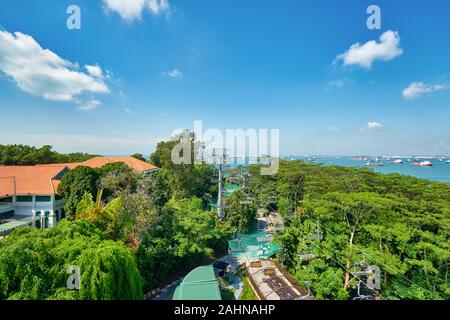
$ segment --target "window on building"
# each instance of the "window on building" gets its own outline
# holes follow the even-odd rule
[[[50,212],[46,211],[48,212],[45,212],[44,227],[45,229],[49,228],[49,218]]]
[[[60,195],[56,194],[55,196],[55,200],[57,201],[65,199]]]
[[[33,202],[33,196],[17,196],[16,199],[17,202]]]
[[[0,213],[0,219],[9,219],[13,218],[13,217],[15,213],[14,211],[7,211],[9,212]]]
[[[36,202],[51,202],[51,196],[36,196]]]

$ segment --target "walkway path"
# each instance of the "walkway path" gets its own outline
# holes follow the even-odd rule
[[[306,298],[307,291],[292,282],[284,275],[288,273],[284,270],[280,270],[278,266],[273,261],[264,259],[245,259],[248,273],[253,280],[253,283],[256,284],[258,290],[263,299],[268,300],[289,300],[302,299]],[[268,232],[270,228],[270,224],[275,221],[278,225],[282,225],[282,220],[278,213],[271,214],[268,219],[261,211],[258,218],[258,222],[257,226],[258,232]]]

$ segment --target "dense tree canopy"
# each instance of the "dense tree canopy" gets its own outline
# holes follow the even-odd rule
[[[382,273],[381,291],[368,293],[387,299],[448,299],[450,295],[448,274],[450,258],[450,185],[395,174],[383,175],[369,170],[281,161],[278,175],[260,176],[259,165],[251,166],[246,190],[238,190],[225,198],[225,219],[218,219],[208,204],[217,194],[216,169],[212,165],[190,163],[174,165],[171,160],[171,152],[177,141],[161,142],[150,160],[162,169],[147,175],[138,174],[122,163],[110,164],[98,169],[79,167],[65,174],[58,191],[66,200],[66,209],[72,222],[64,221],[58,226],[49,230],[18,229],[0,243],[0,299],[141,299],[143,293],[171,282],[176,276],[225,253],[228,239],[236,232],[249,232],[254,224],[257,207],[277,211],[284,217],[285,230],[275,236],[283,250],[277,257],[302,284],[308,283],[316,299],[352,299],[358,280],[352,273],[362,265],[377,265]],[[73,263],[82,269],[83,290],[73,292],[65,289],[66,267]],[[0,154],[7,163],[12,163],[10,152]],[[52,151],[48,148],[40,151],[45,157]]]
[[[136,153],[130,156],[134,158],[145,162],[146,160],[143,155],[139,153]]]
[[[217,188],[213,180],[215,173],[215,169],[212,165],[202,164],[197,164],[193,161],[195,148],[193,142],[191,150],[192,154],[192,159],[191,163],[183,164],[174,164],[171,157],[173,148],[177,145],[178,141],[159,142],[156,149],[150,158],[150,162],[161,168],[158,173],[163,181],[159,184],[170,192],[165,196],[168,198],[174,197],[178,199],[185,199],[193,197],[203,198],[206,196],[217,193]]]
[[[65,209],[68,217],[72,217],[75,213],[78,204],[86,193],[93,195],[94,199],[97,195],[99,176],[98,171],[89,167],[81,166],[71,170],[64,175],[58,187],[58,194],[66,200]]]
[[[214,249],[225,246],[223,241],[224,235],[216,220],[215,213],[204,209],[202,200],[198,198],[190,198],[192,199],[178,200],[172,199],[162,209],[157,221],[149,230],[141,246],[137,252],[138,262],[145,281],[145,289],[150,290],[164,283],[167,278],[180,271],[188,270],[195,265],[214,254]]]
[[[91,155],[84,153],[77,153],[63,154],[53,151],[51,146],[46,145],[40,148],[23,145],[0,145],[0,165],[27,165],[46,164],[59,163],[82,162],[97,156],[95,155]]]
[[[0,299],[29,299],[34,300],[57,299],[84,299],[89,300],[142,299],[142,279],[139,273],[133,253],[120,242],[106,240],[104,234],[93,225],[85,221],[62,221],[60,225],[48,230],[43,231],[29,227],[17,230],[5,239],[0,242]],[[80,285],[80,290],[67,290],[67,280],[70,275],[66,270],[72,265],[79,267],[81,276]]]
[[[286,231],[277,237],[284,249],[280,259],[300,281],[308,281],[316,297],[320,299],[347,299],[358,281],[351,275],[361,261],[379,266],[382,272],[382,287],[378,294],[385,299],[449,299],[450,289],[448,276],[450,257],[449,227],[450,217],[450,185],[395,174],[387,175],[376,173],[368,169],[362,169],[327,166],[282,161],[278,175],[269,178],[259,176],[257,167],[251,169],[255,177],[254,188],[258,191],[258,186],[269,179],[278,191],[276,206],[285,217]],[[319,240],[312,240],[318,229],[324,236]],[[300,255],[314,254],[314,259],[301,260]],[[269,193],[259,192],[259,197],[269,197]]]
[[[225,209],[225,227],[230,231],[230,235],[235,232],[243,233],[247,233],[251,231],[251,227],[256,223],[256,215],[257,207],[255,203],[247,203],[243,204],[240,202],[246,201],[247,197],[242,190],[236,190],[227,200],[227,204],[228,208]]]

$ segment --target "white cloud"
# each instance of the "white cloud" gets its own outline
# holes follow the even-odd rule
[[[147,2],[147,6],[149,7],[153,14],[157,15],[164,12],[169,12],[170,8],[170,6],[168,0],[148,0]]]
[[[85,101],[81,101],[77,102],[78,107],[77,108],[78,110],[85,111],[91,111],[101,106],[101,102],[95,99],[90,99],[92,100]]]
[[[104,79],[103,71],[102,70],[100,66],[96,65],[97,66],[86,65],[85,67],[88,72],[91,76],[96,77],[94,78]]]
[[[353,82],[353,80],[346,77],[343,77],[345,78],[335,80],[328,83],[328,87],[331,87],[340,89],[344,87],[352,84]]]
[[[337,80],[335,81],[331,81],[329,84],[330,86],[340,88],[344,87],[346,84],[346,82],[342,80]]]
[[[6,133],[2,132],[0,135],[0,144],[22,144],[38,146],[47,145],[52,145],[54,149],[63,152],[76,152],[81,151],[95,154],[112,155],[129,155],[136,152],[147,153],[154,149],[155,145],[159,142],[166,139],[166,137],[160,136],[133,136],[123,134],[119,136],[111,136],[111,134],[75,134],[31,133]]]
[[[147,9],[154,15],[159,15],[163,13],[170,14],[170,5],[168,0],[103,0],[106,9],[109,11],[115,12],[119,14],[123,20],[130,22],[141,19],[143,11]]]
[[[181,78],[183,77],[183,73],[177,69],[174,69],[174,70],[167,72],[163,72],[162,75],[167,77],[174,78],[174,79],[177,78]]]
[[[367,128],[370,129],[380,129],[384,126],[383,125],[377,122],[373,121],[372,122],[368,122],[367,124]]]
[[[44,99],[56,101],[74,101],[77,96],[87,93],[106,93],[110,91],[107,86],[100,78],[94,77],[90,72],[84,73],[78,70],[77,64],[71,62],[63,59],[48,49],[43,49],[31,36],[18,32],[12,34],[6,31],[0,31],[0,70],[15,81],[18,87],[29,93],[43,97]]]
[[[334,126],[333,125],[330,129],[331,131],[337,133],[341,132],[341,129]]]
[[[333,64],[335,64],[342,60],[344,65],[358,65],[366,69],[370,69],[375,60],[388,61],[400,56],[403,52],[403,50],[400,46],[400,38],[398,33],[390,30],[383,33],[380,37],[380,41],[378,42],[374,40],[369,41],[362,45],[358,43],[352,45],[349,50],[344,53],[337,56]]]
[[[124,106],[123,111],[127,113],[132,113],[132,110],[130,108],[125,107]]]
[[[419,97],[424,94],[445,89],[449,87],[443,84],[426,84],[422,82],[412,82],[408,87],[403,90],[402,94],[405,99],[409,100],[413,100]]]

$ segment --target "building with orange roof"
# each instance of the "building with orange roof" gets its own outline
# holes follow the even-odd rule
[[[13,220],[26,221],[31,225],[40,228],[47,228],[52,226],[65,217],[64,205],[65,203],[64,199],[59,198],[57,194],[57,188],[65,172],[69,170],[67,166],[63,165],[50,165],[48,166],[0,166],[0,219],[3,221]]]
[[[99,168],[107,164],[116,163],[124,163],[136,171],[140,173],[149,173],[158,170],[159,168],[144,161],[137,159],[133,157],[96,157],[86,161],[78,163],[66,163],[56,164],[61,166],[65,166],[71,169],[75,168],[79,166],[85,166],[93,168]],[[55,166],[50,164],[44,165],[37,165],[43,167]]]
[[[116,163],[124,163],[137,172],[146,174],[160,169],[148,163],[132,157],[97,157],[86,161],[78,163],[45,164],[33,166],[0,166],[0,226],[4,222],[12,223],[14,225],[31,225],[40,228],[47,228],[53,226],[66,216],[64,211],[65,200],[60,198],[57,193],[58,186],[64,174],[69,170],[81,166],[85,166],[93,168],[99,168],[107,164]],[[0,236],[4,235],[0,227]]]

